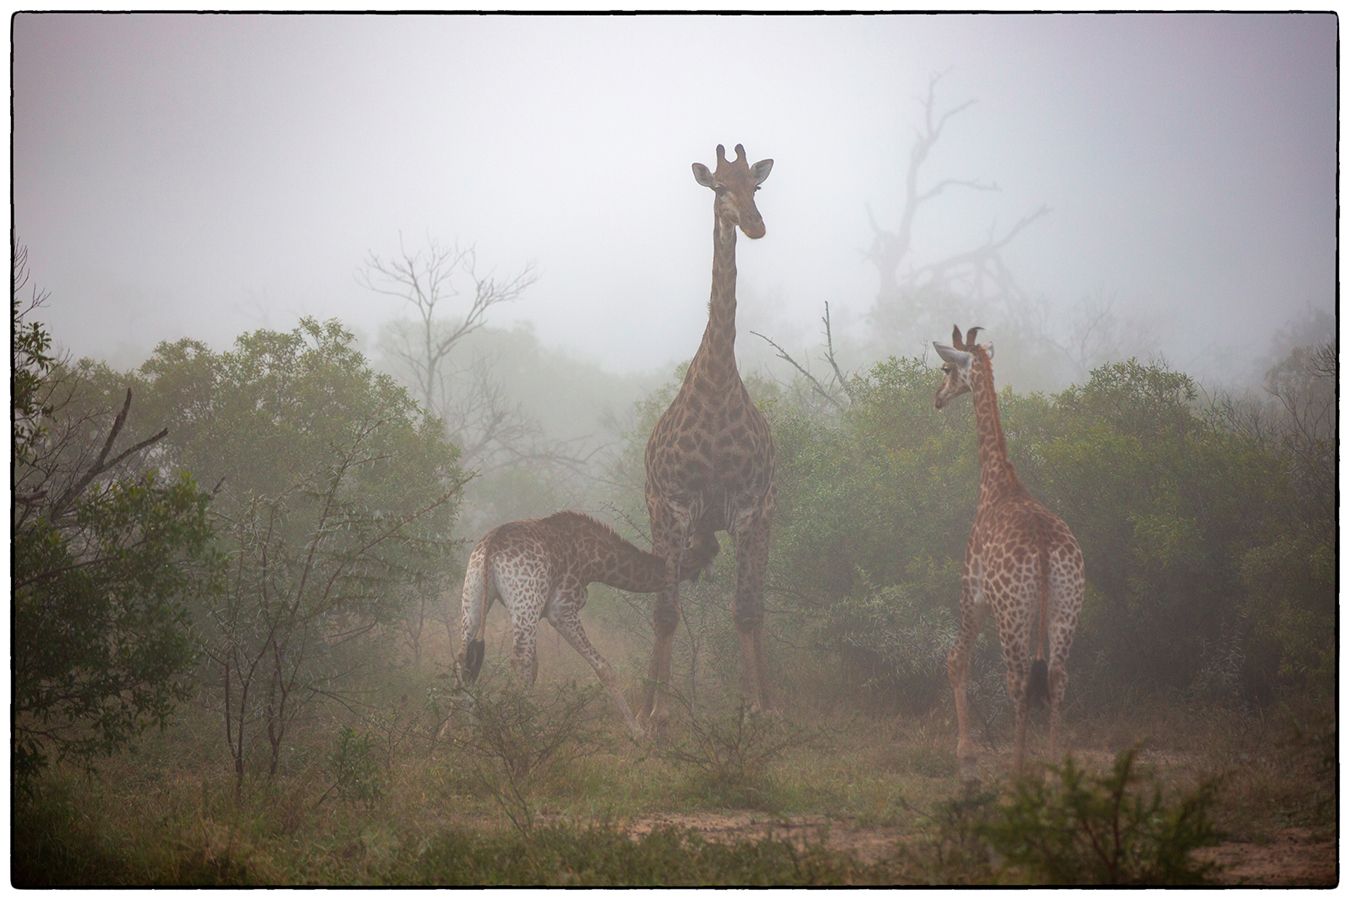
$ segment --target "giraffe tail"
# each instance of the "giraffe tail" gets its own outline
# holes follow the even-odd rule
[[[463,596],[462,655],[460,675],[465,685],[475,683],[481,668],[485,654],[485,642],[482,635],[485,628],[486,613],[490,602],[492,571],[490,555],[490,541],[485,539],[480,564],[476,572],[471,560],[465,583]],[[478,585],[473,584],[475,573],[480,581]]]
[[[1026,690],[1028,702],[1032,705],[1041,705],[1049,702],[1048,666],[1046,656],[1046,647],[1048,639],[1049,558],[1043,541],[1039,550],[1038,569],[1038,599],[1037,652],[1030,671]]]

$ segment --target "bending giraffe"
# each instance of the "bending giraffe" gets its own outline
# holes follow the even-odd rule
[[[1085,580],[1082,552],[1066,524],[1027,493],[1010,462],[1000,421],[992,368],[993,345],[975,344],[976,327],[969,330],[964,341],[954,325],[951,346],[933,343],[943,362],[944,380],[933,400],[937,409],[964,393],[972,392],[977,424],[980,482],[978,508],[967,546],[961,586],[959,635],[948,657],[948,671],[955,698],[958,727],[957,757],[966,761],[975,755],[969,736],[966,691],[970,650],[990,609],[994,612],[1006,673],[1007,689],[1015,707],[1015,769],[1020,771],[1024,763],[1027,714],[1030,703],[1048,698],[1050,706],[1050,756],[1056,756],[1061,706],[1067,683],[1066,663],[1083,600]]]
[[[736,229],[755,240],[765,235],[765,226],[753,196],[773,169],[771,158],[750,165],[742,145],[736,145],[736,159],[728,161],[723,146],[718,144],[716,172],[697,162],[692,167],[696,182],[714,192],[713,268],[708,324],[679,391],[654,428],[645,451],[646,499],[651,524],[653,553],[665,559],[672,575],[691,535],[706,543],[719,530],[732,534],[737,563],[734,616],[740,646],[743,693],[754,709],[771,707],[762,645],[763,589],[774,500],[774,447],[768,424],[750,398],[740,378],[734,353],[736,304]],[[670,679],[672,645],[680,614],[677,582],[672,576],[652,612],[655,638],[643,713],[654,732],[663,730],[668,714],[665,692]]]
[[[606,525],[580,512],[563,511],[542,519],[511,522],[495,528],[479,541],[469,556],[461,599],[461,638],[456,667],[465,683],[472,683],[480,672],[485,650],[483,636],[487,610],[497,597],[511,616],[513,637],[512,667],[527,684],[533,685],[536,674],[536,634],[540,618],[546,619],[593,668],[636,737],[642,733],[617,684],[613,669],[588,640],[579,617],[587,598],[587,586],[595,581],[636,593],[654,593],[668,586],[671,575],[664,559],[635,547]],[[695,577],[718,553],[717,541],[696,539],[686,549],[680,571],[684,577]]]

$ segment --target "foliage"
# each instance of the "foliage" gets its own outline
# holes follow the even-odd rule
[[[17,786],[27,791],[34,774],[50,762],[52,752],[88,763],[120,748],[151,724],[163,724],[191,687],[187,677],[195,657],[185,606],[186,598],[209,587],[213,573],[207,510],[208,500],[189,475],[137,470],[138,452],[155,437],[113,455],[131,402],[129,393],[112,425],[109,408],[85,409],[90,386],[52,356],[50,336],[40,322],[23,320],[33,307],[21,308],[16,291],[23,281],[16,273],[14,306],[13,481],[13,701],[12,764]]]
[[[996,806],[998,795],[996,790],[981,786],[978,782],[967,780],[962,782],[960,793],[936,804],[932,813],[924,816],[927,834],[914,855],[930,883],[961,884],[989,883],[995,881],[997,864],[992,849],[983,832]]]
[[[1136,750],[1119,753],[1109,774],[1089,775],[1069,759],[1053,769],[1055,782],[1032,777],[1017,780],[1011,797],[1000,804],[980,831],[993,849],[1030,882],[1054,884],[1179,885],[1204,883],[1214,871],[1214,864],[1193,859],[1193,850],[1218,842],[1209,814],[1217,792],[1217,782],[1209,781],[1169,803],[1155,777],[1145,782],[1136,765]]]
[[[1108,774],[1089,774],[1071,758],[1045,772],[1018,778],[1003,793],[966,781],[958,795],[935,805],[918,859],[929,880],[941,883],[1005,883],[1064,885],[1185,885],[1205,883],[1218,872],[1215,864],[1194,858],[1195,850],[1217,843],[1218,835],[1211,818],[1219,784],[1211,779],[1173,799],[1166,799],[1158,777],[1139,772],[1136,749],[1119,753]]]
[[[339,733],[336,745],[328,758],[328,772],[333,781],[332,791],[336,791],[338,797],[345,802],[359,803],[370,809],[383,796],[386,778],[379,761],[373,757],[374,739],[370,734],[357,732],[349,726],[344,726]]]
[[[101,494],[78,505],[73,523],[56,525],[40,517],[15,532],[14,643],[15,706],[14,766],[21,779],[47,762],[45,747],[56,747],[60,754],[88,759],[114,751],[150,723],[162,723],[191,690],[187,676],[196,657],[183,602],[184,595],[204,583],[191,562],[204,558],[210,535],[205,516],[206,498],[186,475],[166,485],[149,473],[138,480],[111,482]]]
[[[537,818],[528,836],[506,825],[496,801],[467,770],[467,756],[441,743],[432,754],[419,742],[403,742],[385,767],[381,732],[369,727],[371,754],[386,774],[382,799],[372,805],[318,801],[331,784],[317,776],[334,747],[335,730],[297,730],[295,741],[313,766],[284,768],[272,784],[251,783],[240,800],[213,749],[217,727],[206,710],[188,708],[166,730],[144,736],[135,752],[110,759],[95,778],[59,764],[44,773],[33,797],[16,796],[12,878],[19,884],[134,885],[659,884],[956,884],[1031,881],[1027,872],[1007,867],[977,830],[1008,790],[999,780],[974,790],[964,805],[952,771],[919,773],[911,761],[927,755],[952,760],[950,731],[937,714],[896,727],[876,717],[822,716],[833,740],[790,751],[774,766],[776,813],[714,810],[689,794],[686,767],[634,751],[620,728],[612,727],[585,754],[539,779],[531,790]],[[1213,811],[1232,841],[1253,841],[1272,862],[1279,847],[1282,867],[1258,875],[1250,868],[1214,876],[1228,885],[1259,877],[1304,883],[1334,883],[1336,842],[1334,712],[1309,710],[1303,734],[1282,741],[1283,726],[1273,714],[1224,711],[1209,719],[1162,705],[1126,718],[1104,717],[1093,726],[1134,734],[1151,731],[1162,714],[1187,752],[1159,754],[1155,765],[1169,809],[1195,782],[1195,772],[1231,770]],[[649,845],[646,835],[672,820],[701,832]],[[1290,842],[1290,825],[1311,828],[1311,838]],[[1230,844],[1209,858],[1230,860],[1239,845]],[[947,842],[940,865],[935,841]]]
[[[12,366],[11,375],[13,446],[16,463],[23,464],[30,461],[32,451],[40,433],[43,419],[51,415],[52,409],[44,396],[44,390],[56,359],[52,354],[50,335],[42,324],[35,320],[24,321],[26,312],[16,290],[12,299]]]
[[[1298,521],[1289,502],[1291,462],[1279,449],[1229,428],[1200,407],[1197,388],[1187,375],[1131,361],[1098,368],[1085,383],[1050,397],[1001,391],[1000,406],[1011,455],[1024,484],[1073,528],[1087,558],[1088,595],[1074,647],[1070,697],[1115,704],[1137,692],[1189,692],[1208,702],[1266,702],[1285,686],[1330,691],[1330,604],[1334,602],[1330,523]],[[947,695],[945,655],[953,640],[961,561],[977,498],[978,468],[973,413],[966,402],[938,414],[931,406],[937,378],[920,360],[892,358],[850,385],[851,405],[833,418],[788,401],[768,406],[778,448],[778,509],[768,588],[785,626],[836,662],[834,679],[821,684],[823,694],[842,686],[909,712],[927,709]],[[976,712],[990,707],[981,697],[1004,703],[995,641],[978,649],[972,668]]]
[[[512,678],[496,685],[488,678],[462,689],[455,698],[451,716],[453,745],[475,781],[490,793],[515,828],[525,834],[533,829],[536,813],[532,792],[554,769],[594,750],[599,732],[595,701],[599,693],[599,687],[579,688],[571,684],[556,685],[538,698]]]
[[[762,808],[772,804],[772,784],[768,769],[790,749],[808,744],[818,736],[793,725],[779,716],[754,712],[742,699],[732,710],[708,713],[698,712],[685,702],[686,717],[681,720],[678,733],[658,749],[658,755],[694,772],[699,796],[726,806]]]
[[[256,331],[239,337],[233,350],[217,353],[190,339],[161,345],[137,373],[143,413],[170,424],[162,462],[187,468],[219,487],[212,510],[228,572],[222,590],[201,598],[193,613],[208,664],[201,676],[221,714],[239,785],[261,739],[269,776],[275,776],[292,727],[307,707],[320,700],[353,704],[362,674],[388,668],[397,656],[392,643],[401,631],[419,641],[430,605],[449,575],[448,544],[461,482],[453,449],[402,388],[373,371],[340,324],[306,319],[292,332]]]

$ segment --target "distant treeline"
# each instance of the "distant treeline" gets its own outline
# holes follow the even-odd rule
[[[442,423],[425,416],[404,385],[374,370],[339,323],[307,320],[292,332],[252,331],[223,353],[189,340],[164,345],[133,373],[55,359],[49,336],[15,296],[14,314],[14,567],[15,764],[21,781],[59,755],[88,761],[117,748],[191,696],[215,712],[238,779],[275,768],[314,709],[370,697],[399,666],[444,667],[448,660],[422,660],[425,635],[441,627],[444,598],[454,589],[466,534],[458,527],[467,473]],[[1070,661],[1071,701],[1105,711],[1150,696],[1184,696],[1208,702],[1267,705],[1291,691],[1332,692],[1335,648],[1334,351],[1300,347],[1272,373],[1271,401],[1205,399],[1185,374],[1134,361],[1098,367],[1085,382],[1054,395],[1000,395],[1010,454],[1027,487],[1074,528],[1088,562],[1088,598]],[[750,384],[778,443],[778,506],[769,575],[771,658],[787,695],[817,701],[920,710],[949,702],[944,658],[954,636],[960,564],[979,486],[973,414],[966,403],[933,410],[937,373],[914,358],[892,358],[844,384],[827,404],[809,384]],[[627,438],[606,478],[592,482],[591,510],[611,508],[629,534],[642,521],[641,447],[675,384],[666,384],[637,404]],[[991,639],[975,664],[977,700],[987,711],[1005,703]],[[530,482],[527,460],[491,483],[503,508]],[[709,623],[730,636],[730,619]]]

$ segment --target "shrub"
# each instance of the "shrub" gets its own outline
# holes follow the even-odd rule
[[[1177,885],[1205,883],[1214,872],[1215,864],[1192,859],[1192,851],[1218,841],[1209,813],[1217,793],[1217,781],[1208,781],[1172,802],[1165,801],[1156,778],[1143,778],[1136,767],[1136,750],[1130,749],[1119,754],[1109,774],[1089,775],[1069,759],[1061,766],[1052,767],[1049,781],[1034,776],[1017,780],[1010,797],[990,812],[988,819],[976,829],[992,849],[1004,857],[1006,870],[1029,882],[1058,884]]]
[[[598,747],[599,729],[595,701],[600,689],[597,685],[581,689],[572,683],[557,686],[534,695],[511,678],[498,685],[487,679],[459,692],[454,698],[452,739],[459,759],[473,779],[491,794],[515,828],[525,834],[533,828],[536,808],[530,796],[541,781],[561,763],[587,755]]]
[[[793,725],[779,716],[754,713],[742,699],[733,710],[702,714],[686,703],[687,719],[683,724],[683,734],[659,750],[661,757],[692,770],[700,796],[730,806],[764,807],[771,804],[772,783],[768,770],[789,749],[807,744],[816,739],[814,734]]]
[[[383,795],[386,778],[373,754],[374,741],[371,735],[363,732],[359,734],[350,727],[344,725],[339,734],[337,744],[328,759],[328,772],[334,783],[328,793],[336,792],[338,797],[346,802],[353,803],[359,802],[370,809]]]

